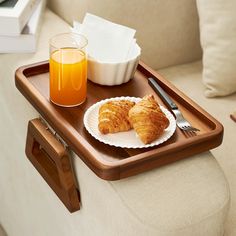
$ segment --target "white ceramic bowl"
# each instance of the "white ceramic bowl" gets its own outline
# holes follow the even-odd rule
[[[136,70],[139,60],[141,52],[141,51],[140,47],[136,44],[130,56],[127,60],[119,62],[103,62],[97,61],[92,58],[88,57],[88,79],[95,83],[102,85],[106,85],[110,86],[117,85],[128,82],[133,76]]]

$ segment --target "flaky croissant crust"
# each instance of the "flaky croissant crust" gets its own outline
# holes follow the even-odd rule
[[[153,95],[148,95],[143,98],[143,99],[130,109],[129,114],[129,119],[133,126],[137,134],[143,143],[146,144],[150,143],[160,137],[169,124],[169,121],[165,115],[160,108],[158,104],[155,100]]]
[[[128,117],[128,113],[131,108],[135,105],[135,103],[127,100],[119,100],[115,101],[110,101],[102,105],[99,110],[99,122],[98,127],[99,131],[103,134],[120,132],[129,130],[133,127],[132,126],[129,121]]]

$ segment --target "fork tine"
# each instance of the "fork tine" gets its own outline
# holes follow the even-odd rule
[[[200,130],[192,126],[191,125],[183,116],[181,112],[177,109],[174,109],[172,110],[176,118],[176,123],[178,127],[184,131],[189,132],[195,132],[200,131]]]
[[[184,125],[177,122],[177,126],[184,131],[189,132],[195,132],[200,131],[200,130],[194,127],[189,124],[189,125],[186,124]]]
[[[192,137],[197,136],[196,132],[194,131],[188,131],[182,130],[185,136],[189,138]]]
[[[189,132],[193,131],[194,132],[200,131],[200,130],[194,127],[190,126],[185,126],[184,129],[185,131]]]
[[[193,128],[194,133],[195,132],[199,132],[200,130],[194,127]]]
[[[191,126],[187,129],[190,131],[191,131],[195,132],[200,131],[200,130],[194,127]]]

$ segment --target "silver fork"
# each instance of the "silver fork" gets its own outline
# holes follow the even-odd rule
[[[154,78],[148,78],[148,82],[150,85],[154,90],[162,99],[168,107],[170,107],[171,110],[174,114],[176,118],[176,123],[179,128],[184,131],[189,132],[193,132],[200,131],[200,130],[194,127],[185,119],[180,111],[177,106],[166,93],[158,84]]]
[[[181,112],[180,112],[178,108],[176,109],[172,109],[173,112],[176,118],[176,123],[179,128],[187,132],[193,132],[200,131],[200,130],[192,126],[191,125],[183,116]]]

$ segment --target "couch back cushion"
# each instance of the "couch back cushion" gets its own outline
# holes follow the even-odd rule
[[[236,92],[236,21],[236,0],[197,0],[197,4],[199,12],[200,22],[200,28],[201,42],[203,50],[203,81],[206,86],[205,95],[208,97],[224,96]]]
[[[142,60],[155,69],[163,68],[173,65],[180,64],[196,60],[201,58],[201,49],[199,39],[198,17],[195,0],[177,0],[179,1],[167,0],[164,1],[160,0],[128,0],[111,1],[109,0],[85,0],[75,1],[53,0],[48,0],[48,4],[51,9],[69,23],[72,24],[73,20],[79,20],[81,23],[86,12],[94,14],[116,23],[126,25],[137,30],[136,35],[139,44],[142,49]]]

